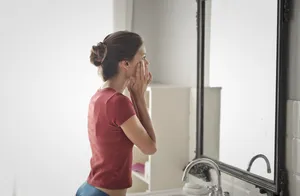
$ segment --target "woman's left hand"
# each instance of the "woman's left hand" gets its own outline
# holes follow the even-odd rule
[[[127,84],[127,87],[130,93],[132,92],[133,85],[135,84],[136,78],[135,79],[136,75],[135,75],[133,76],[129,79],[129,80]],[[147,75],[147,85],[149,85],[152,81],[152,75],[150,71],[149,72],[147,68],[146,71],[145,75],[146,73]]]

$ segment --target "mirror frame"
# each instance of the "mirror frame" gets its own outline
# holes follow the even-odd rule
[[[288,28],[290,5],[288,0],[277,0],[278,5],[277,16],[277,40],[276,79],[276,112],[275,119],[276,117],[275,134],[274,180],[271,180],[222,162],[217,160],[212,159],[218,164],[222,172],[254,185],[260,189],[261,193],[270,193],[274,195],[281,194],[287,191],[287,174],[285,164],[286,119],[287,84],[288,54]],[[203,154],[203,123],[204,95],[204,76],[205,41],[205,28],[206,0],[196,0],[197,4],[197,12],[196,16],[197,20],[197,93],[197,120],[196,145],[195,158],[207,157]]]

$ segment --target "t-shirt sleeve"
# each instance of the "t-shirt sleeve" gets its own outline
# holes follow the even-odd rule
[[[125,122],[131,117],[136,114],[134,107],[130,99],[124,95],[122,94],[117,93],[107,102],[107,106],[106,108],[108,117],[110,121],[118,126],[120,126]]]

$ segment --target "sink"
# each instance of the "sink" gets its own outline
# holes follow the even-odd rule
[[[182,189],[172,189],[168,190],[154,191],[149,192],[137,193],[126,194],[128,195],[126,196],[187,196],[186,194],[182,193]]]
[[[169,196],[188,196],[184,194],[172,194],[170,195],[166,195]]]

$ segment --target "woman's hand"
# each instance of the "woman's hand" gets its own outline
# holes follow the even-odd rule
[[[149,85],[150,84],[152,80],[152,76],[151,72],[149,72],[148,77],[147,85],[148,84]]]
[[[137,67],[135,76],[131,78],[129,83],[128,85],[128,89],[130,92],[135,98],[139,98],[143,97],[148,85],[152,80],[152,75],[149,71],[148,68],[149,67],[142,62],[140,63],[139,63]]]

